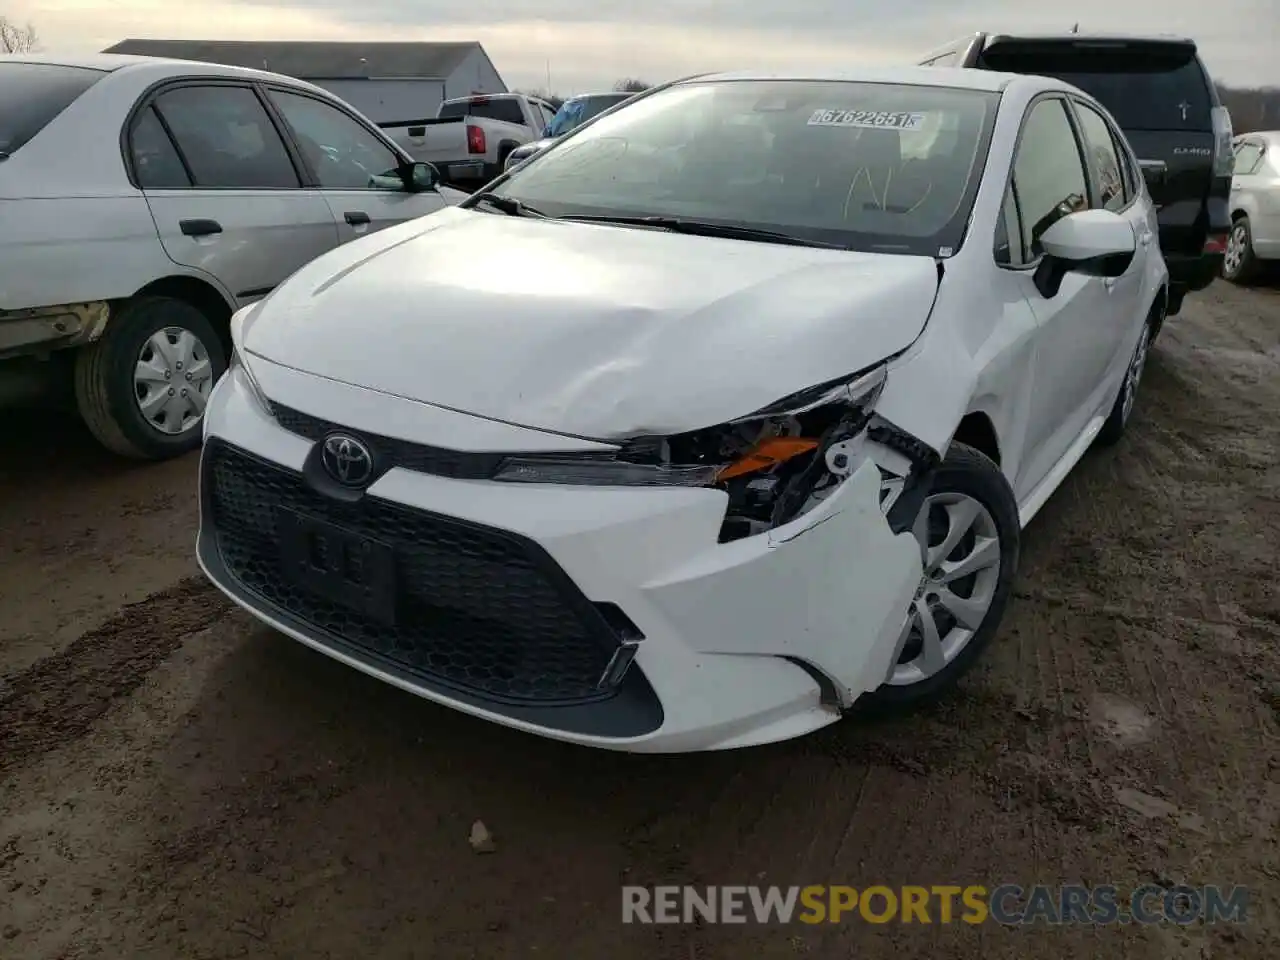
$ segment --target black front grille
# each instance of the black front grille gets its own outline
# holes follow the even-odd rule
[[[342,502],[314,491],[303,477],[211,438],[204,451],[202,485],[220,556],[229,574],[246,590],[291,615],[319,635],[391,669],[496,701],[517,704],[583,703],[608,698],[616,691],[597,685],[619,643],[602,616],[540,546],[517,535],[403,507],[368,495],[354,502]],[[283,572],[277,515],[281,507],[391,545],[394,553],[396,621],[390,626],[345,606],[322,593],[296,586]]]
[[[459,479],[491,479],[496,473],[507,455],[499,453],[478,453],[445,449],[359,431],[361,437],[369,443],[381,463],[387,468],[395,466],[414,471]],[[329,433],[349,430],[342,425],[272,402],[272,412],[278,423],[286,430],[312,440],[318,440]]]

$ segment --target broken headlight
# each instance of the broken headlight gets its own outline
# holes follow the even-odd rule
[[[852,468],[833,470],[826,454],[833,445],[855,442],[864,433],[887,377],[884,365],[802,391],[729,423],[665,437],[638,437],[625,441],[617,451],[601,454],[513,457],[504,461],[494,479],[519,482],[621,486],[683,486],[720,488],[728,494],[729,503],[722,540],[736,539],[785,523],[804,512],[832,490]]]

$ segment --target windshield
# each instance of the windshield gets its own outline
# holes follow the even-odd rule
[[[544,135],[549,138],[561,137],[583,123],[624,100],[630,98],[632,94],[579,97],[569,100],[562,105],[548,125]]]
[[[868,250],[948,256],[959,246],[980,175],[998,95],[946,87],[846,82],[753,80],[692,82],[669,87],[599,121],[516,169],[496,192],[551,216],[659,216],[692,219],[783,233],[799,238]]]
[[[106,74],[102,71],[84,68],[21,62],[0,62],[0,157],[14,153],[38,133],[70,104]]]

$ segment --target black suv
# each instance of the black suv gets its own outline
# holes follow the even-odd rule
[[[1140,159],[1150,192],[1158,208],[1161,247],[1171,274],[1169,315],[1178,313],[1185,293],[1206,288],[1219,273],[1231,224],[1228,204],[1232,177],[1231,121],[1191,39],[1071,34],[1019,36],[980,32],[931,52],[920,65],[964,67],[1059,78],[1091,94],[1111,112]]]

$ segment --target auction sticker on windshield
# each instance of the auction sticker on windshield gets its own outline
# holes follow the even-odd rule
[[[917,130],[924,126],[926,117],[925,113],[832,109],[819,109],[812,114],[808,121],[809,126],[832,126],[862,128],[884,128],[902,130]]]

